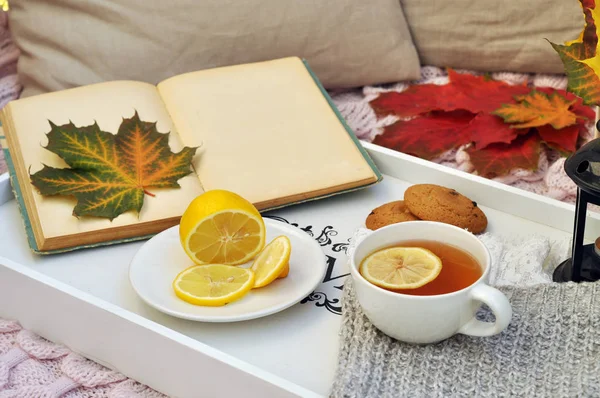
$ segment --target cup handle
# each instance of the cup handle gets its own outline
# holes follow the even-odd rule
[[[490,307],[496,318],[496,322],[485,322],[478,320],[474,317],[459,329],[458,333],[479,337],[491,336],[502,332],[510,323],[512,316],[512,308],[506,296],[498,290],[485,284],[479,284],[472,289],[470,293],[471,299],[485,304]]]

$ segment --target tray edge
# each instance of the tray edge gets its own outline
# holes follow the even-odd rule
[[[267,394],[284,397],[318,397],[318,394],[169,328],[44,275],[36,271],[0,256],[0,277],[3,281],[12,280],[7,289],[0,289],[0,316],[10,319],[17,319],[23,327],[57,343],[67,345],[72,350],[105,366],[114,369],[111,363],[117,358],[120,365],[117,371],[166,394],[182,397],[192,397],[209,384],[219,384],[222,389],[218,391],[228,396],[239,393],[249,397],[261,397]],[[162,350],[164,357],[178,357],[168,363],[171,370],[168,377],[143,378],[144,372],[138,371],[140,363],[152,364]],[[119,343],[110,348],[105,344],[94,346],[93,341],[102,339],[95,327],[100,323],[111,325],[122,324],[122,320],[127,321],[114,336],[118,336]],[[227,372],[219,374],[213,371],[208,378],[191,377],[190,368],[195,368],[196,376],[203,360],[205,368],[230,368]],[[65,330],[76,330],[78,337],[72,332],[66,332],[69,343],[65,344]],[[234,375],[240,383],[227,383]],[[33,301],[28,291],[36,287]],[[136,348],[153,346],[152,352]],[[145,340],[147,344],[139,344],[138,337]],[[125,353],[124,347],[136,353]],[[47,322],[50,316],[54,322]],[[39,307],[47,307],[42,312]],[[2,303],[8,304],[4,309]]]

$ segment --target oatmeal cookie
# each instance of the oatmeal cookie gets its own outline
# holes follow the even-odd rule
[[[401,222],[418,220],[420,219],[409,211],[404,201],[401,200],[387,203],[380,206],[371,211],[367,218],[365,223],[367,228],[371,230],[375,230],[388,225]]]
[[[487,226],[487,217],[475,202],[453,189],[433,184],[418,184],[410,187],[405,191],[404,199],[409,211],[422,220],[436,221],[450,224],[462,228],[466,229],[475,234],[483,232]]]

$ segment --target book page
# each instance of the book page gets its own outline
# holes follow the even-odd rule
[[[206,70],[177,76],[160,83],[158,89],[185,145],[192,146],[202,145],[199,156],[195,159],[195,168],[205,189],[228,189],[243,196],[255,204],[293,195],[303,195],[312,191],[327,190],[333,187],[365,180],[376,181],[376,176],[319,89],[300,58],[285,58],[279,60]]]
[[[42,147],[48,144],[46,135],[51,129],[49,121],[57,125],[67,124],[70,120],[77,126],[87,126],[97,122],[101,130],[116,134],[123,118],[131,118],[137,110],[140,119],[144,121],[157,122],[157,130],[162,133],[171,132],[169,142],[172,151],[177,152],[183,147],[175,131],[174,127],[155,87],[149,84],[136,82],[121,81],[98,84],[26,98],[10,103],[9,108],[17,143],[20,150],[19,162],[26,172],[35,173],[45,165],[61,168],[69,167],[60,157]],[[29,187],[22,194],[29,195],[35,204],[37,214],[44,238],[48,238],[94,231],[181,216],[191,200],[202,192],[201,184],[193,172],[179,181],[181,189],[151,189],[156,197],[145,196],[140,216],[131,211],[120,215],[111,221],[103,218],[80,217],[79,219],[72,214],[76,199],[62,196],[50,197],[41,196],[31,184],[28,178],[19,178],[20,185]]]

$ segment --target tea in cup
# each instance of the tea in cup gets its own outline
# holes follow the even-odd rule
[[[487,284],[491,263],[489,251],[475,235],[463,229],[447,224],[428,221],[409,221],[390,225],[376,230],[359,242],[351,258],[351,272],[358,302],[373,325],[386,334],[400,341],[422,344],[438,342],[459,333],[474,336],[491,336],[502,332],[510,323],[512,311],[509,301],[503,293]],[[410,271],[406,281],[400,276],[401,285],[409,287],[405,289],[394,289],[394,274],[389,274],[389,284],[384,281],[377,284],[373,283],[378,266],[364,268],[365,264],[381,254],[388,256],[406,251],[394,248],[419,248],[414,253],[427,256],[432,253],[436,261],[431,260],[431,269],[418,270],[414,275],[415,281],[425,277],[434,279],[417,288],[418,283],[411,284]],[[489,306],[496,318],[495,322],[485,322],[475,319],[475,314],[483,302]],[[441,259],[441,270],[437,266]],[[403,267],[400,261],[397,267]]]

